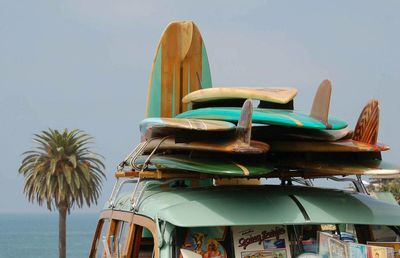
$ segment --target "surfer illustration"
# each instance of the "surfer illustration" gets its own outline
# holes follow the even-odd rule
[[[195,247],[194,251],[199,254],[203,253],[202,252],[202,248],[204,240],[204,239],[206,236],[204,234],[200,233],[196,233],[192,235],[195,245]]]
[[[206,248],[207,249],[204,253],[203,251],[202,257],[205,258],[223,258],[223,256],[219,249],[220,244],[214,239],[210,239],[207,241]]]

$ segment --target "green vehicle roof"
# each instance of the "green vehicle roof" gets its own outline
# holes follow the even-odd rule
[[[241,186],[171,189],[147,191],[139,204],[138,213],[154,219],[163,220],[177,226],[186,227],[247,225],[274,224],[338,224],[342,223],[353,224],[386,225],[400,225],[400,206],[389,204],[359,193],[352,193],[341,190],[324,189],[312,187],[265,185],[261,186]],[[131,195],[125,195],[117,200],[114,210],[130,211],[131,205],[129,199]]]

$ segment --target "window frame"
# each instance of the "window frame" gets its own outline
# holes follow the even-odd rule
[[[111,234],[119,233],[121,222],[128,222],[129,228],[127,231],[127,235],[123,244],[122,257],[126,258],[130,256],[135,249],[137,244],[135,241],[136,230],[142,231],[142,228],[146,228],[149,232],[150,231],[153,237],[154,251],[154,258],[158,258],[159,254],[158,239],[156,223],[151,219],[145,216],[144,216],[130,212],[122,211],[104,210],[100,214],[94,237],[93,238],[89,258],[95,258],[97,247],[102,230],[104,225],[104,220],[107,219],[109,220],[109,226],[106,237],[108,239]],[[116,241],[116,238],[113,239]]]

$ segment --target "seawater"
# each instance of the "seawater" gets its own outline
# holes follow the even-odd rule
[[[58,212],[54,212],[50,214],[0,214],[0,257],[3,258],[58,258]],[[80,213],[76,214],[71,213],[67,218],[67,258],[79,258],[88,257],[93,234],[94,234],[98,218],[98,214],[84,214]]]

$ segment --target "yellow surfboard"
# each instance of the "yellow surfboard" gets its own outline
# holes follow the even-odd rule
[[[203,89],[195,91],[185,96],[182,100],[183,103],[198,102],[205,102],[218,100],[225,99],[252,99],[276,103],[281,104],[285,104],[293,100],[297,93],[297,89],[293,88],[274,88],[248,87],[244,88],[240,87],[236,88],[218,87]]]

